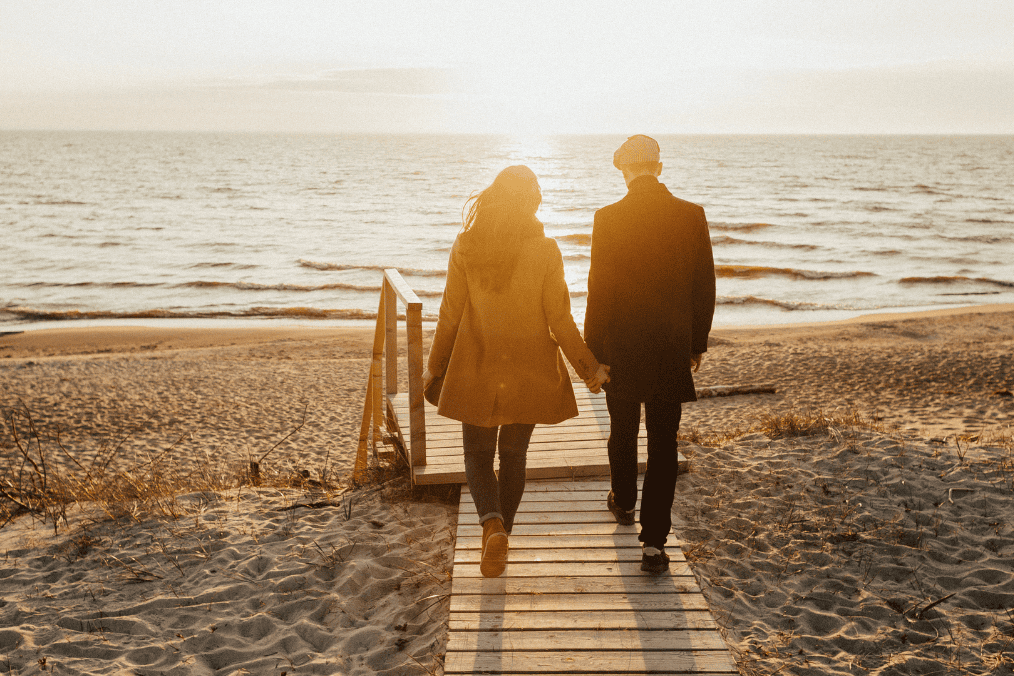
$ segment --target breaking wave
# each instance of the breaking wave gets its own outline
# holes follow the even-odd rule
[[[716,305],[759,305],[772,306],[787,310],[809,310],[826,309],[826,307],[816,303],[784,301],[748,295],[749,296],[719,296],[716,300]]]
[[[335,320],[367,320],[376,319],[377,313],[356,309],[324,309],[305,307],[274,308],[258,307],[235,311],[179,311],[156,309],[137,311],[81,311],[77,310],[63,311],[49,311],[24,307],[0,308],[0,318],[29,321],[58,321],[96,319],[181,319],[256,318],[281,318]]]
[[[817,245],[807,244],[794,244],[769,241],[746,240],[740,239],[726,235],[721,235],[710,238],[713,246],[726,245],[750,245],[767,247],[772,248],[785,248],[805,250],[815,250],[821,248]]]
[[[787,268],[777,268],[761,266],[731,265],[716,265],[715,270],[717,278],[728,278],[751,279],[769,276],[782,276],[796,279],[815,280],[841,279],[872,276],[876,276],[875,273],[863,271],[841,272],[832,272],[816,271]]]
[[[343,283],[336,283],[320,285],[301,285],[281,283],[272,285],[254,283],[240,282],[193,281],[179,284],[180,287],[201,288],[232,288],[244,291],[284,291],[307,292],[333,290],[341,290],[380,294],[381,285],[371,286],[358,285]],[[432,291],[413,289],[418,296],[436,297],[442,295],[442,291]]]
[[[773,224],[761,223],[750,223],[746,224],[726,223],[709,223],[709,230],[744,232],[751,232],[764,228],[773,227]]]
[[[338,264],[318,262],[301,259],[298,262],[300,266],[323,271],[375,270],[383,272],[384,270],[393,268],[398,270],[402,275],[420,277],[442,277],[446,276],[446,270],[438,270],[400,267],[396,266],[361,265]]]
[[[932,277],[906,277],[899,280],[899,284],[944,284],[977,283],[986,284],[1008,288],[1014,288],[1014,282],[1005,281],[988,278],[974,278],[963,276],[936,276]]]
[[[558,235],[553,238],[559,241],[583,246],[591,246],[592,238],[591,233],[568,233],[570,234]]]

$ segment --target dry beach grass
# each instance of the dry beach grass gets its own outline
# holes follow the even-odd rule
[[[51,490],[76,490],[86,501],[54,499],[48,517],[21,515],[0,530],[0,673],[82,672],[187,673],[441,673],[457,501],[412,494],[397,479],[349,484],[372,338],[370,329],[298,329],[208,330],[107,328],[36,331],[0,337],[0,401],[5,411],[2,447],[4,490],[20,475],[21,496],[38,490],[39,473],[12,462],[45,448]],[[774,384],[777,393],[706,399],[686,407],[683,429],[693,469],[679,481],[674,516],[686,552],[744,674],[1009,674],[1014,663],[1014,469],[1011,439],[1014,333],[1014,307],[998,306],[956,312],[874,317],[837,324],[716,330],[699,385]],[[262,486],[249,485],[248,462],[262,457]]]

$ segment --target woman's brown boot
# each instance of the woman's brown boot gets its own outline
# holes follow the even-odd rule
[[[494,517],[483,522],[482,549],[480,571],[484,577],[499,577],[505,569],[509,547],[507,534],[504,529],[502,519],[498,517]]]

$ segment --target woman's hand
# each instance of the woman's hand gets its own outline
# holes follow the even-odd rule
[[[425,368],[422,379],[423,381],[423,389],[425,390],[435,378],[428,368]]]
[[[604,364],[600,364],[596,373],[590,378],[584,381],[586,385],[592,393],[599,393],[601,390],[601,386],[610,381],[609,373],[610,367]]]

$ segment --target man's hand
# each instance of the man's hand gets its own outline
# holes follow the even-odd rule
[[[691,354],[691,364],[692,372],[695,373],[699,371],[701,364],[703,360],[703,354]]]
[[[610,380],[609,375],[610,367],[601,363],[595,375],[585,381],[586,385],[592,393],[599,393],[601,390],[601,386]]]

